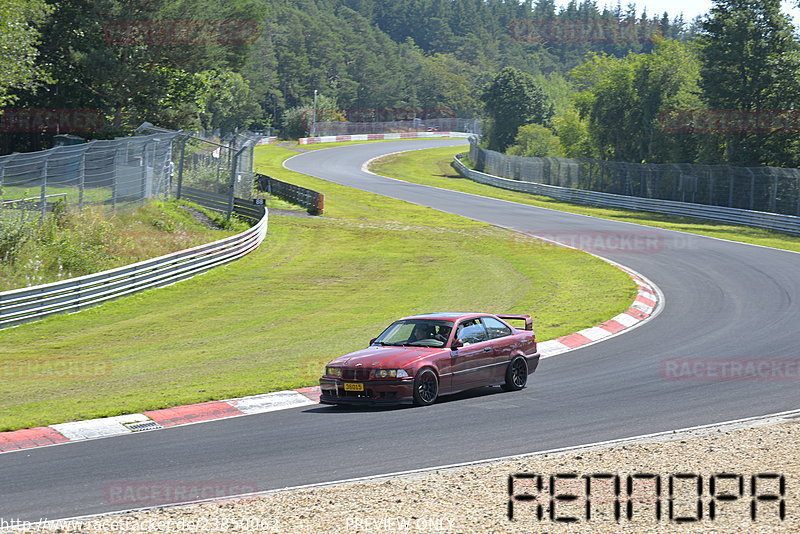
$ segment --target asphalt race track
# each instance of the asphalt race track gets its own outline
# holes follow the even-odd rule
[[[645,237],[658,245],[648,250],[607,252],[602,255],[642,273],[660,287],[666,297],[664,310],[656,319],[628,333],[594,345],[544,360],[524,391],[504,394],[497,387],[449,398],[425,408],[347,410],[313,406],[132,435],[56,446],[0,455],[0,517],[30,520],[63,518],[132,507],[108,502],[108,484],[181,481],[252,484],[263,490],[476,460],[588,443],[778,412],[800,407],[800,389],[796,380],[671,380],[663,374],[663,361],[676,358],[797,358],[800,317],[800,254],[792,253],[531,207],[386,179],[359,171],[363,162],[377,155],[403,150],[459,144],[458,140],[372,143],[303,153],[287,162],[288,168],[335,182],[522,231],[553,236]],[[376,333],[364,332],[365,343]]]

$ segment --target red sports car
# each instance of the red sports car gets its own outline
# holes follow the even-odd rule
[[[532,327],[531,317],[527,315],[495,315],[480,313],[437,313],[411,316],[396,321],[370,343],[370,347],[337,358],[328,364],[320,381],[321,391],[320,402],[327,404],[365,404],[369,405],[407,403],[426,405],[434,403],[440,394],[450,394],[478,387],[499,385],[506,391],[520,390],[526,386],[528,375],[536,369],[540,357]],[[508,324],[509,319],[524,321],[525,329],[515,328]]]

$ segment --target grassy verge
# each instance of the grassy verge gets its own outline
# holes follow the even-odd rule
[[[257,166],[261,171],[326,194],[326,218],[271,217],[268,237],[263,246],[247,257],[180,284],[139,294],[73,315],[59,316],[0,333],[0,430],[126,413],[315,384],[323,365],[333,357],[360,348],[398,316],[427,311],[460,310],[531,313],[540,339],[554,338],[600,322],[626,309],[635,295],[635,286],[624,273],[593,257],[564,248],[540,245],[533,249],[507,231],[404,202],[388,199],[284,170],[280,163],[296,153],[276,145],[257,148]]]
[[[800,238],[767,230],[680,217],[612,208],[600,208],[567,203],[545,197],[505,190],[474,182],[459,175],[450,165],[455,154],[465,151],[465,147],[443,147],[387,156],[372,163],[371,170],[375,173],[412,182],[557,210],[657,227],[787,250],[800,251]]]
[[[20,221],[17,211],[0,212],[0,291],[52,282],[93,273],[133,263],[220,239],[233,233],[211,229],[197,222],[186,208],[190,203],[154,201],[137,208],[122,209],[115,212],[101,206],[90,206],[82,211],[68,210],[61,205],[40,224],[38,213]],[[206,212],[212,220],[214,215],[192,204],[192,209]],[[243,226],[231,230],[242,231]]]

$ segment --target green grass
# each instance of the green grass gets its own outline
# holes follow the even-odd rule
[[[785,234],[768,230],[659,214],[611,208],[601,208],[568,203],[545,197],[510,191],[475,182],[460,176],[450,165],[455,154],[466,151],[466,146],[428,149],[387,156],[373,162],[369,170],[378,174],[417,183],[562,211],[680,231],[764,246],[800,252],[800,237]]]
[[[183,207],[191,205],[196,210],[205,212],[211,218],[223,223],[223,218],[193,204],[182,202],[151,201],[141,206],[122,208],[115,211],[103,206],[88,206],[81,212],[58,205],[56,212],[47,214],[42,224],[37,213],[29,214],[24,221],[19,220],[19,210],[0,210],[0,291],[48,283],[85,275],[130,264],[224,238],[234,232],[213,230],[199,223]],[[241,231],[246,227],[242,224],[230,230]]]
[[[625,274],[594,257],[568,249],[522,240],[509,231],[286,171],[280,163],[296,153],[274,145],[256,149],[258,170],[326,194],[326,218],[270,217],[269,235],[261,248],[240,260],[179,284],[139,294],[73,315],[60,316],[0,332],[0,431],[133,412],[224,398],[228,398],[316,384],[324,363],[337,356],[363,347],[391,321],[403,315],[429,311],[468,310],[531,314],[540,340],[556,337],[602,322],[626,309],[636,294],[635,285]]]

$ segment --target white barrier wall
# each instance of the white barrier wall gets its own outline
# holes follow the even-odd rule
[[[299,144],[310,144],[339,142],[381,140],[393,140],[417,138],[468,138],[474,136],[475,134],[459,132],[429,132],[411,132],[395,133],[373,134],[361,134],[330,136],[301,138],[298,140]]]

